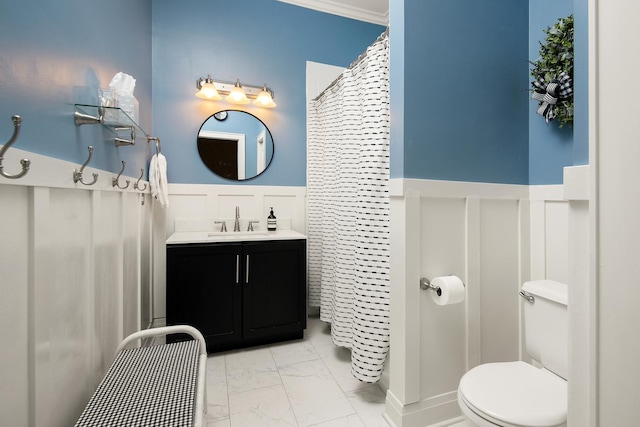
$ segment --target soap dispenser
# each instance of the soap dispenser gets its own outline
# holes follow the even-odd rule
[[[271,207],[269,216],[267,218],[267,230],[270,231],[276,231],[276,218],[273,211],[273,207]]]

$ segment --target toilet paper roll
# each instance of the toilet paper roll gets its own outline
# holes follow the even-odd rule
[[[431,280],[431,285],[439,288],[439,291],[432,292],[432,297],[435,303],[439,305],[447,305],[459,303],[464,300],[465,294],[465,287],[461,280],[456,276],[444,276],[442,277],[437,277]]]

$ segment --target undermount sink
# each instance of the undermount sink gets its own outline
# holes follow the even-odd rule
[[[269,233],[265,230],[256,230],[254,231],[242,231],[238,232],[230,231],[224,232],[220,231],[216,232],[208,232],[207,237],[211,238],[213,237],[218,238],[222,237],[235,238],[249,237],[250,236],[265,235]]]

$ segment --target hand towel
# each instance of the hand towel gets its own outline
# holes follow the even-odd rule
[[[150,161],[149,176],[150,188],[152,196],[158,200],[162,207],[169,207],[167,172],[167,164],[165,156],[160,153],[155,153]]]

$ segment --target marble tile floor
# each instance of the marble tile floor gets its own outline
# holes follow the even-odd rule
[[[336,346],[331,342],[328,325],[315,316],[308,318],[304,339],[209,355],[208,359],[207,386],[208,400],[207,427],[278,427],[283,426],[306,427],[389,427],[382,415],[385,404],[385,392],[376,384],[361,383],[350,375],[350,351]]]

